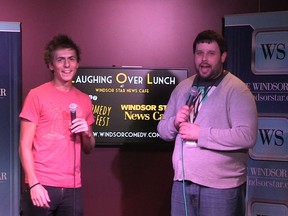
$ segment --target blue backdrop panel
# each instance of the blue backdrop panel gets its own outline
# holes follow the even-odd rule
[[[288,118],[288,45],[288,11],[278,12],[262,13],[225,16],[225,23],[224,34],[228,44],[228,57],[226,67],[228,70],[235,74],[247,84],[255,98],[259,115],[258,122],[258,137],[255,147],[249,151],[247,187],[248,188],[247,199],[247,216],[273,216],[275,215],[288,216]]]
[[[21,102],[21,36],[20,23],[10,22],[0,22],[0,120],[0,169],[0,215],[11,216],[19,215],[20,177],[20,168],[18,152],[19,128],[19,122],[18,118]]]

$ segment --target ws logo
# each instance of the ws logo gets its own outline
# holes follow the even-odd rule
[[[261,139],[261,143],[264,145],[271,146],[269,145],[274,145],[279,147],[284,145],[284,130],[280,129],[276,129],[270,128],[268,129],[259,129],[259,132],[258,130]]]
[[[258,29],[253,32],[252,39],[252,61],[251,68],[254,74],[258,74],[267,75],[284,74],[288,74],[288,29]]]
[[[259,160],[271,160],[288,161],[288,122],[287,118],[259,117],[258,122],[258,136],[256,145],[249,151],[251,158]]]
[[[262,45],[261,43],[261,48],[263,55],[264,59],[267,60],[271,60],[275,59],[280,60],[284,60],[286,57],[286,47],[285,43],[267,43],[269,44],[264,43]]]

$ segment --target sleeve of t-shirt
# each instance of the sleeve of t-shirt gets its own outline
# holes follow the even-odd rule
[[[39,119],[40,113],[40,106],[39,99],[35,93],[31,90],[26,97],[21,111],[19,117],[25,119],[34,123],[37,124]]]
[[[88,125],[92,125],[94,122],[95,121],[94,116],[92,110],[92,103],[89,97],[88,96],[87,108],[88,108],[87,112],[88,116],[87,114],[87,118],[86,120]]]

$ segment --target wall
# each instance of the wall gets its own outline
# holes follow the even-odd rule
[[[253,13],[259,11],[269,11],[269,1],[245,0],[218,0],[216,5],[214,0],[84,0],[80,1],[64,0],[55,1],[47,0],[0,0],[0,21],[22,21],[23,98],[28,93],[29,89],[49,80],[51,76],[44,64],[42,54],[44,45],[53,36],[58,33],[68,33],[82,48],[82,57],[81,66],[141,65],[147,67],[188,68],[193,73],[192,41],[199,31],[209,28],[222,31],[222,18],[226,15],[230,14]],[[173,174],[171,164],[172,148],[154,148],[112,147],[110,148],[97,148],[91,155],[83,156],[83,179],[85,208],[86,216],[105,216],[109,215],[118,216],[155,216],[169,215],[171,182]],[[273,10],[284,10],[286,6],[285,1],[273,1]]]

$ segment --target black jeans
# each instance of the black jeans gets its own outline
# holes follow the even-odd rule
[[[44,186],[48,192],[51,202],[49,203],[50,207],[49,209],[34,206],[31,199],[29,187],[28,184],[25,188],[21,198],[20,209],[20,215],[23,216],[83,216],[83,211],[82,188],[60,188],[56,187]]]

